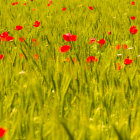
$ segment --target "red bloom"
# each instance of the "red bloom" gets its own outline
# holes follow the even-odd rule
[[[91,6],[88,7],[90,8],[88,9],[93,10],[93,7]]]
[[[123,46],[123,49],[127,49],[127,45],[125,43]]]
[[[27,5],[27,3],[23,3],[23,5]]]
[[[4,55],[3,54],[0,54],[0,59],[3,59],[4,58]],[[1,135],[1,130],[0,130],[0,135]],[[0,128],[1,129],[1,128]]]
[[[2,35],[0,33],[0,37],[2,41],[12,41],[14,38],[12,36],[8,36],[8,32],[3,32]]]
[[[67,8],[62,8],[62,11],[65,11],[66,9]]]
[[[101,45],[101,49],[104,44],[105,44],[105,40],[103,39],[102,39],[97,42]]]
[[[136,26],[132,26],[130,29],[130,33],[132,34],[136,34],[138,31],[138,29],[136,29]]]
[[[127,57],[124,61],[124,64],[127,65],[131,64],[133,60],[128,58]]]
[[[8,36],[8,32],[3,32],[2,35],[0,34],[1,39],[2,38],[6,38]]]
[[[6,41],[11,41],[15,38],[11,36],[7,36],[6,39]]]
[[[97,57],[96,60],[94,56],[90,56],[88,57],[87,58],[87,63],[94,62],[98,61]]]
[[[36,42],[37,40],[36,39],[32,39],[32,42]]]
[[[15,29],[16,30],[22,30],[24,28],[22,26],[18,25],[17,25]]]
[[[15,2],[11,4],[13,5],[13,6],[18,4],[18,2]]]
[[[118,51],[121,47],[122,46],[118,44],[117,46],[116,44],[116,48]]]
[[[50,2],[47,6],[51,6]]]
[[[89,44],[90,44],[94,43],[96,39],[94,38],[90,38],[90,40]]]
[[[52,4],[52,0],[50,0],[49,3]]]
[[[5,41],[7,36],[8,36],[8,32],[3,32],[2,35],[0,33],[0,39],[1,41]]]
[[[22,59],[24,55],[21,53],[20,56],[21,60]]]
[[[35,53],[34,57],[37,61],[38,58],[38,55],[36,54]]]
[[[24,42],[24,39],[23,38],[19,38],[20,43],[21,42]]]
[[[60,52],[66,52],[70,50],[71,46],[65,45],[61,47],[60,48]]]
[[[32,26],[36,27],[39,27],[40,23],[39,21],[35,21],[34,25]]]
[[[78,40],[77,39],[77,36],[75,35],[71,35],[71,39],[69,40],[74,41]]]
[[[109,30],[108,35],[111,35],[111,31],[110,32]]]
[[[132,15],[131,20],[135,20],[135,16],[133,16]]]
[[[133,0],[131,4],[134,5],[135,5],[135,2]]]
[[[117,70],[120,70],[121,68],[121,67],[120,63],[115,64],[117,65]]]
[[[2,128],[0,128],[0,138],[4,136],[6,131],[8,131]]]
[[[76,35],[72,35],[69,33],[63,35],[64,40],[68,41],[68,42],[72,41],[76,41],[77,40],[77,36]]]

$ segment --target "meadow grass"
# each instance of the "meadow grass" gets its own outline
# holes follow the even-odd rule
[[[4,59],[0,61],[0,126],[8,130],[3,138],[0,139],[7,140],[118,140],[140,140],[140,68],[139,70],[140,63],[140,48],[140,40],[139,32],[134,35],[130,34],[129,30],[131,26],[135,26],[140,30],[140,1],[137,0],[135,6],[131,5],[132,1],[128,0],[88,0],[54,0],[51,6],[47,6],[48,1],[44,0],[24,1],[20,0],[18,5],[11,5],[16,1],[8,0],[0,0],[0,33],[8,31],[9,35],[13,36],[15,40],[8,42],[0,41],[0,53],[4,55]],[[66,42],[62,35],[67,33],[77,35],[77,41],[73,42]],[[106,42],[101,50],[98,43],[89,45],[89,41],[93,36],[97,41],[105,38]],[[61,53],[58,48],[64,45],[71,45],[70,51],[65,53]],[[97,62],[88,64],[86,60],[88,56],[94,56],[99,59]],[[127,44],[128,48],[134,47],[133,49],[122,49],[116,50],[116,44]],[[129,65],[124,65],[124,59],[128,56],[134,61]],[[14,30],[17,25],[23,26],[23,30],[19,31]],[[40,21],[40,26],[36,28],[33,25],[35,21]],[[121,70],[116,69],[116,63],[121,63]],[[19,41],[19,37],[25,37],[24,43]],[[31,40],[37,38],[37,46]],[[130,18],[132,16],[137,16],[133,22]],[[38,54],[38,60],[34,59],[34,54]],[[89,10],[89,6],[93,6],[93,10]],[[20,56],[21,52],[24,56],[21,60]],[[60,10],[66,6],[66,11]],[[65,61],[69,56],[70,62]],[[75,62],[72,61],[73,58],[77,58]],[[108,35],[108,31],[111,31],[111,35]],[[27,5],[22,5],[25,1]],[[116,54],[122,54],[120,57]],[[31,11],[34,7],[35,11]],[[21,73],[23,71],[26,73]]]

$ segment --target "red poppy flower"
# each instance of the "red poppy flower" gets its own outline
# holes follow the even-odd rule
[[[38,55],[36,54],[35,53],[34,57],[37,61],[38,58]]]
[[[22,26],[18,25],[17,25],[15,29],[16,30],[22,30],[24,28]]]
[[[88,7],[90,8],[88,9],[93,10],[93,7],[91,6]]]
[[[6,41],[11,41],[15,38],[11,36],[7,36],[6,39]]]
[[[49,3],[52,4],[52,0],[50,0]]]
[[[20,43],[21,42],[24,42],[24,39],[23,38],[19,38]]]
[[[6,130],[2,128],[0,128],[0,138],[4,136],[7,130]]]
[[[8,36],[8,32],[3,32],[2,35],[0,33],[0,37],[2,41],[11,41],[15,38],[14,37],[10,36]]]
[[[69,33],[63,35],[64,40],[68,41],[68,42],[72,41],[76,41],[77,40],[77,36],[76,35],[72,35]]]
[[[48,5],[47,3],[47,6],[51,6],[50,2]]]
[[[35,11],[34,7],[32,10],[33,11]]]
[[[39,21],[35,21],[34,25],[32,26],[36,27],[39,27],[40,23]]]
[[[15,2],[11,4],[13,5],[13,6],[18,4],[18,2]]]
[[[138,31],[138,29],[136,29],[136,26],[132,26],[130,29],[130,33],[132,34],[136,34]]]
[[[67,8],[62,8],[62,11],[65,11],[66,9]]]
[[[131,20],[135,20],[135,16],[133,16],[132,15]]]
[[[61,47],[60,48],[60,52],[68,52],[70,50],[71,46],[65,45]]]
[[[78,40],[77,39],[77,36],[75,35],[71,35],[71,39],[69,40],[74,41]]]
[[[120,63],[115,64],[117,65],[117,70],[120,70],[121,68],[121,67]]]
[[[27,5],[27,3],[23,3],[23,5]]]
[[[21,53],[20,56],[21,60],[22,59],[24,55]]]
[[[1,39],[2,38],[6,38],[8,36],[8,32],[3,32],[2,35],[0,34]]]
[[[105,44],[105,40],[103,39],[102,39],[97,42],[101,45],[101,49],[104,44]]]
[[[118,51],[121,47],[122,46],[118,44],[117,46],[116,44],[116,48]]]
[[[88,57],[87,58],[87,63],[94,62],[98,61],[97,57],[96,60],[94,56],[90,56]]]
[[[131,64],[133,60],[128,58],[127,57],[124,61],[124,64],[127,65]]]
[[[0,54],[0,59],[3,59],[4,57],[4,55],[2,54]]]
[[[5,41],[7,36],[8,36],[8,32],[3,32],[2,35],[0,33],[0,39],[1,41]]]
[[[36,42],[37,40],[36,39],[32,39],[32,42]]]
[[[12,5],[17,5],[14,3],[16,2],[12,3]]]
[[[133,0],[131,4],[134,5],[135,5],[135,2]]]
[[[96,39],[94,38],[90,38],[90,40],[89,44],[90,44],[94,43]]]
[[[108,35],[111,35],[111,31],[110,32],[109,30]]]
[[[127,45],[125,43],[123,46],[123,49],[127,49]]]

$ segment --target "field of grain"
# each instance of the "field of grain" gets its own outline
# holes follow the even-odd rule
[[[140,0],[133,1],[129,0],[36,0],[20,0],[16,1],[10,0],[0,0],[0,140],[140,140],[140,38],[139,34],[140,26]]]

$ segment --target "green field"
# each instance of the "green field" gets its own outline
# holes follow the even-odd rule
[[[140,140],[140,38],[139,34],[140,26],[140,0],[135,0],[135,5],[133,5],[131,0],[54,0],[48,5],[50,1],[42,0],[20,0],[15,4],[13,0],[0,0],[0,91],[0,128],[7,130],[4,135],[0,130],[0,140]],[[78,36],[76,41],[68,41],[64,40],[63,35],[68,33]],[[59,48],[65,45],[71,46],[67,52],[61,52]],[[96,61],[87,63],[87,58],[95,55]],[[130,33],[130,28],[135,26],[138,31],[134,34]],[[101,47],[98,40],[105,39],[105,44]],[[125,59],[132,60],[131,64],[125,64]],[[36,20],[41,24],[37,27],[33,26]],[[19,25],[24,28],[20,30],[14,30]],[[95,38],[95,42],[89,43],[91,38]],[[8,39],[6,33],[13,38]],[[135,20],[130,19],[135,15]],[[124,49],[124,43],[128,47]],[[66,7],[66,11],[61,9]]]

